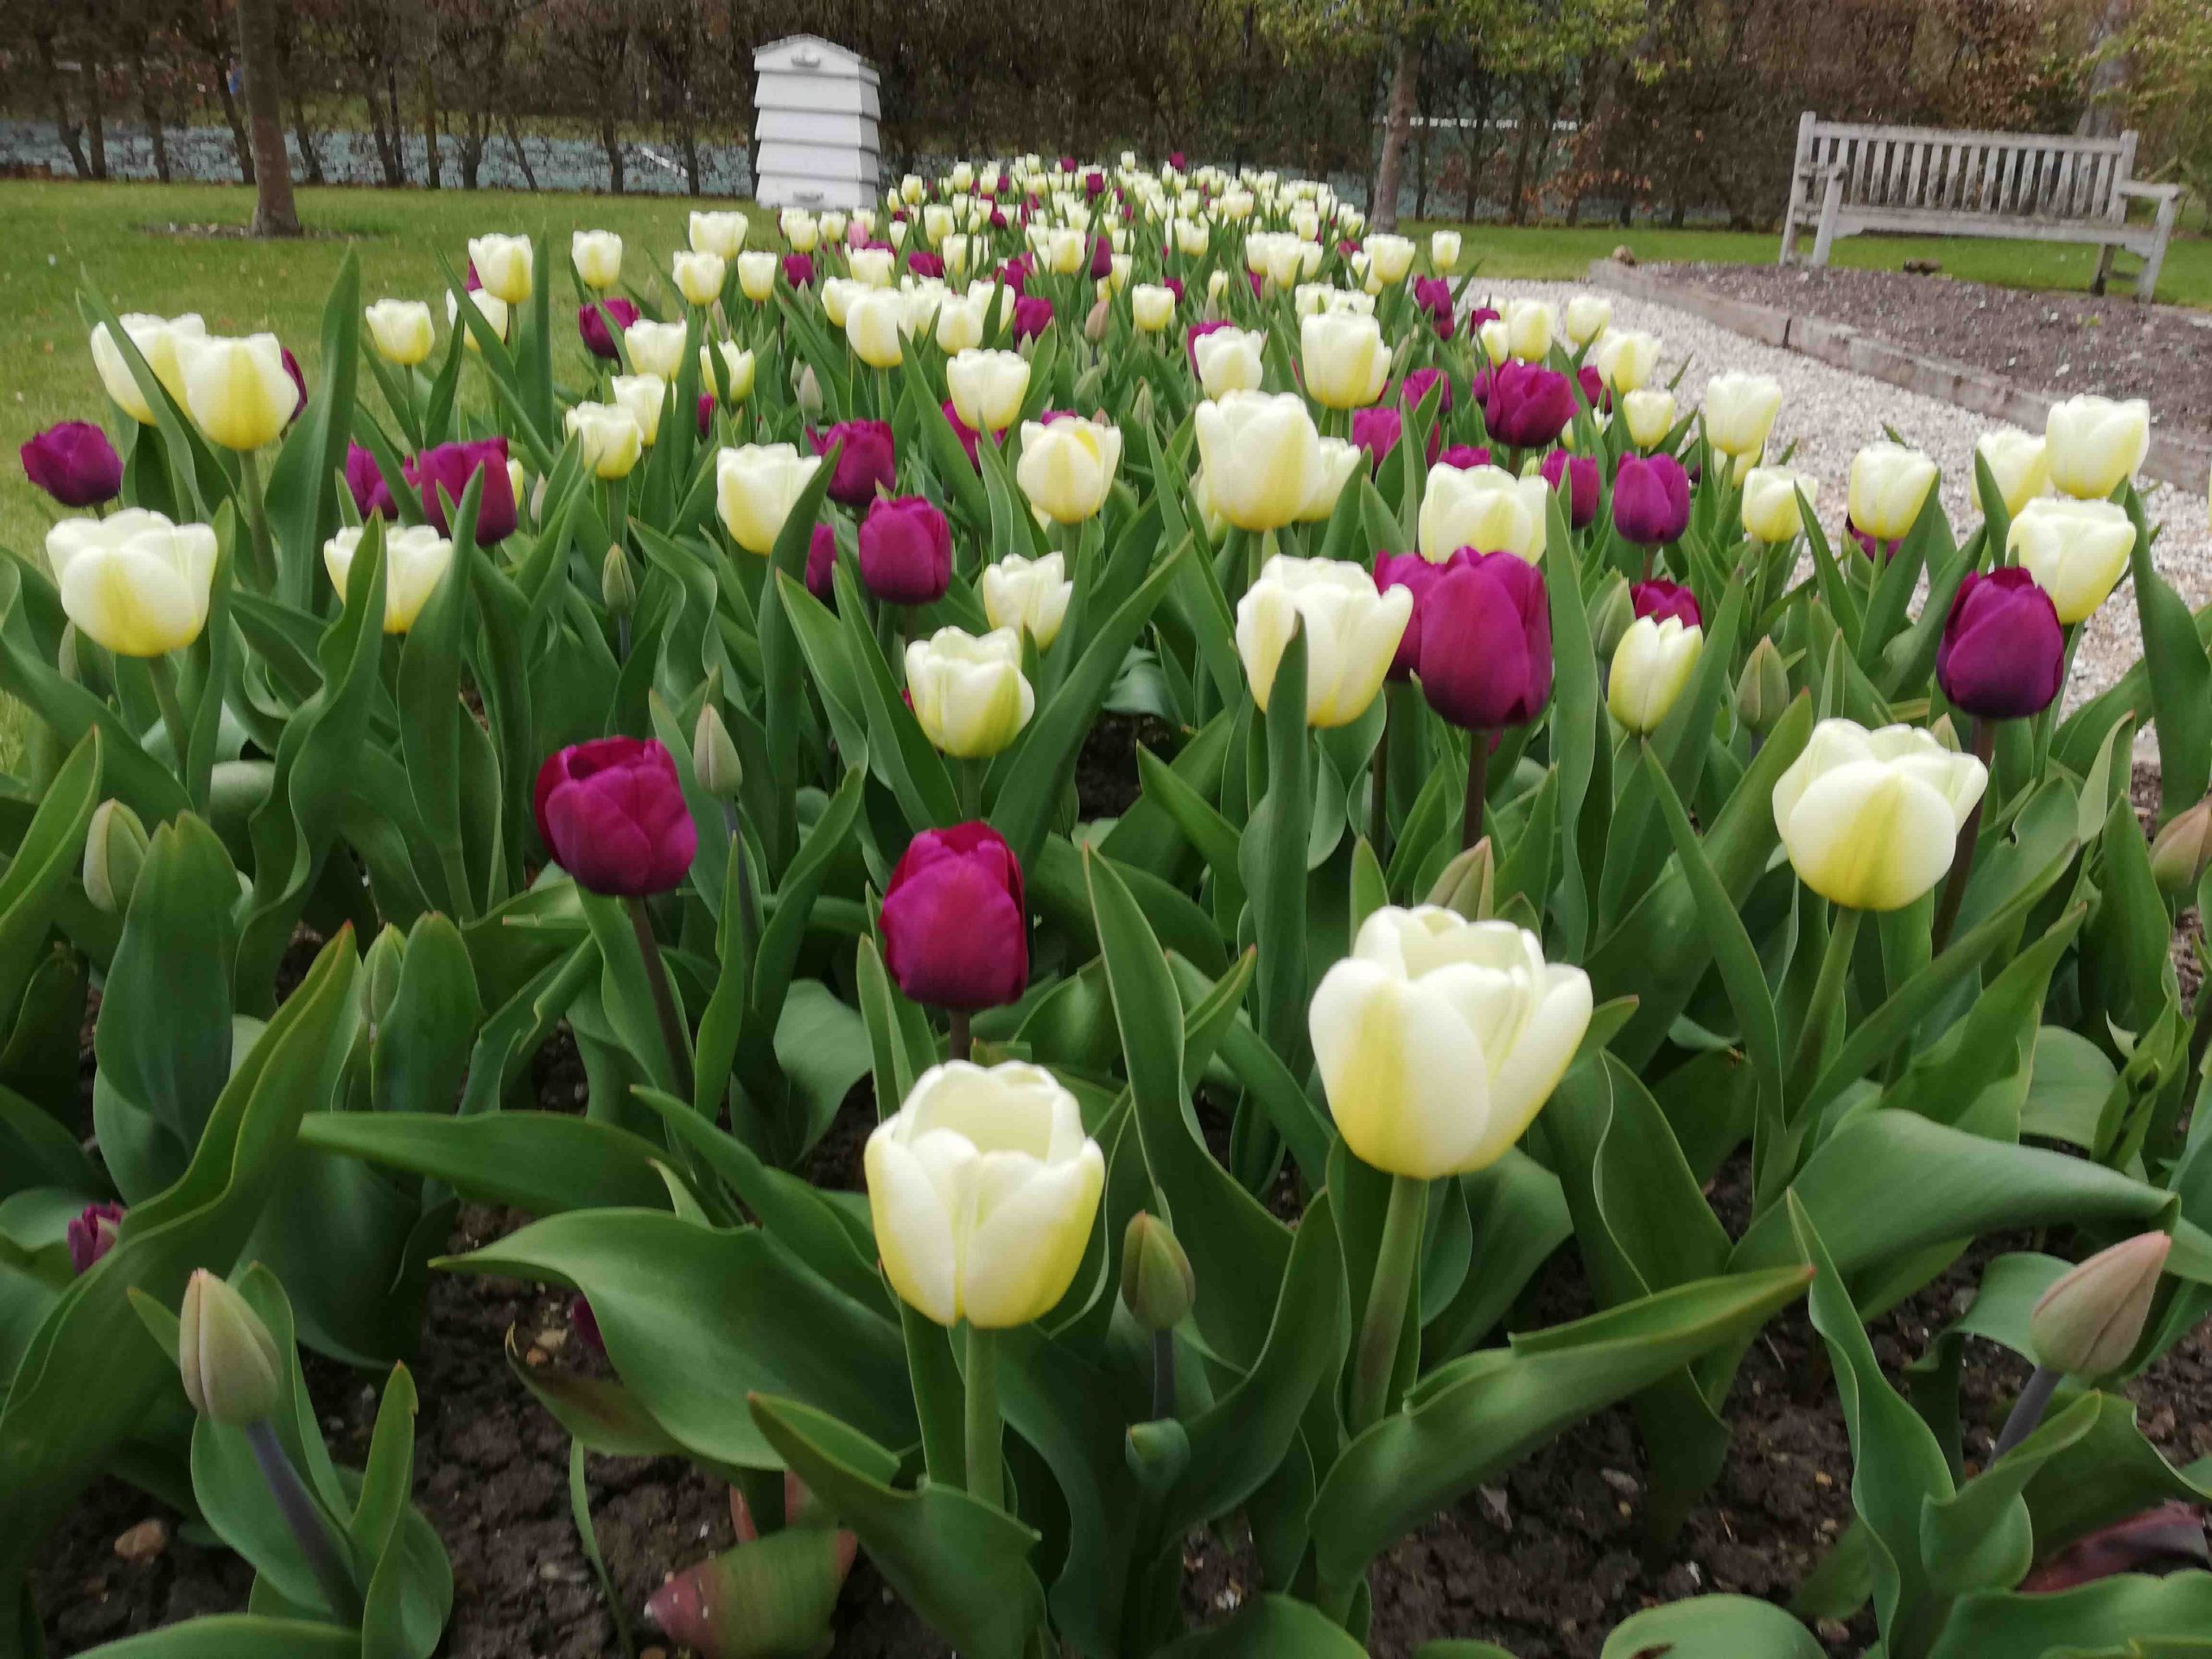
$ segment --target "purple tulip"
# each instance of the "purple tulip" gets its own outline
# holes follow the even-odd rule
[[[1409,678],[1418,667],[1421,632],[1423,600],[1446,569],[1463,556],[1457,554],[1443,563],[1433,563],[1416,551],[1402,554],[1379,552],[1375,556],[1373,575],[1377,592],[1385,593],[1394,588],[1405,588],[1414,598],[1413,609],[1389,671],[1390,679],[1402,681]]]
[[[815,277],[815,263],[810,255],[794,252],[784,256],[783,272],[786,283],[795,289],[811,286]]]
[[[943,278],[945,271],[944,262],[941,255],[928,251],[916,251],[907,256],[906,261],[909,270],[917,276]]]
[[[82,1275],[110,1252],[118,1241],[119,1224],[125,1214],[125,1207],[114,1202],[91,1204],[68,1223],[66,1229],[67,1247],[74,1274]]]
[[[1688,588],[1662,578],[1631,584],[1630,593],[1633,615],[1637,618],[1651,617],[1662,622],[1673,617],[1687,626],[1702,626],[1701,610],[1693,592]]]
[[[549,756],[536,780],[533,804],[537,827],[553,858],[583,889],[607,896],[641,896],[671,890],[683,881],[696,854],[696,830],[671,755],[659,741],[617,736],[569,747]]]
[[[1065,175],[1072,175],[1077,169],[1076,158],[1071,156],[1062,156],[1058,161],[1058,170]]]
[[[1034,270],[1035,262],[1032,255],[1025,253],[1014,257],[1003,263],[999,268],[998,276],[1001,284],[1020,296],[1023,294],[1026,283]]]
[[[1168,162],[1171,167],[1179,172],[1185,170],[1186,164],[1185,152],[1178,150],[1169,152]]]
[[[571,1298],[569,1311],[570,1326],[586,1350],[596,1358],[605,1359],[606,1351],[602,1333],[588,1299],[579,1294]]]
[[[925,497],[878,497],[868,507],[858,531],[858,561],[863,582],[873,597],[890,604],[920,605],[934,602],[947,592],[951,571],[950,531],[945,515]]]
[[[65,507],[79,508],[98,506],[115,499],[121,491],[123,462],[104,430],[95,423],[73,420],[52,426],[22,445],[19,453],[23,470],[29,481]]]
[[[980,473],[979,432],[975,429],[969,427],[960,416],[955,405],[948,400],[941,407],[946,420],[961,445],[972,468]]]
[[[834,596],[834,571],[836,550],[835,533],[831,525],[818,523],[812,531],[804,575],[805,587],[812,595],[825,605],[832,603]]]
[[[1439,277],[1416,277],[1411,284],[1414,303],[1430,314],[1437,337],[1445,340],[1451,338],[1456,325],[1451,285],[1447,279]]]
[[[1553,449],[1545,454],[1541,467],[1541,474],[1555,492],[1561,490],[1563,479],[1569,486],[1569,516],[1572,529],[1584,530],[1595,518],[1599,504],[1601,477],[1599,464],[1594,457],[1572,455],[1564,449]]]
[[[394,519],[398,514],[394,499],[373,453],[358,442],[349,442],[343,478],[360,518],[365,521],[374,515]]]
[[[1858,526],[1855,522],[1847,520],[1847,527],[1851,538],[1866,557],[1878,565],[1886,563],[1901,544],[1901,538],[1881,540]]]
[[[1614,481],[1611,506],[1615,530],[1627,541],[1649,548],[1673,542],[1683,533],[1690,517],[1689,478],[1674,458],[1663,454],[1645,458],[1632,455],[1623,458]]]
[[[1468,470],[1493,464],[1489,448],[1464,445],[1455,445],[1444,450],[1437,458],[1436,464],[1452,467],[1460,470]]]
[[[1534,448],[1554,443],[1578,412],[1573,390],[1565,375],[1556,371],[1515,360],[1500,365],[1491,376],[1484,403],[1484,418],[1486,429],[1492,438],[1516,448]]]
[[[505,435],[475,441],[448,443],[423,451],[403,465],[404,481],[420,492],[424,516],[442,534],[451,534],[445,498],[458,505],[471,478],[480,470],[484,477],[474,537],[479,546],[494,545],[513,531],[517,523],[517,505],[508,470],[508,442]]]
[[[1185,340],[1186,359],[1193,373],[1197,372],[1195,359],[1195,343],[1197,340],[1223,329],[1235,327],[1229,320],[1210,320],[1192,323],[1187,327]]]
[[[1109,241],[1104,236],[1093,238],[1090,257],[1089,273],[1094,280],[1103,280],[1109,276],[1112,269],[1113,251]]]
[[[627,299],[617,297],[594,301],[578,308],[577,324],[579,334],[588,350],[596,358],[608,361],[619,360],[620,354],[617,336],[637,321],[639,315],[638,307]]]
[[[2064,669],[2064,636],[2050,597],[2023,567],[2003,567],[1986,573],[1970,572],[1961,583],[1947,618],[1937,655],[1936,677],[1945,696],[1956,707],[1979,718],[1994,720],[2023,718],[2042,713],[2059,693]]]
[[[1023,874],[1013,851],[997,831],[983,823],[967,823],[915,836],[891,875],[881,906],[880,922],[886,967],[904,994],[916,1001],[970,1011],[1013,1002],[1021,997],[1029,976]]]
[[[1022,296],[1016,299],[1014,308],[1013,328],[1014,339],[1018,341],[1035,340],[1042,336],[1053,321],[1053,303],[1046,297]]]
[[[1398,410],[1382,404],[1354,410],[1351,424],[1351,442],[1370,454],[1371,466],[1378,472],[1384,459],[1396,448],[1402,435],[1403,418]]]
[[[1104,192],[1105,181],[1103,173],[1094,170],[1085,175],[1084,185],[1087,199],[1095,199]]]
[[[1409,372],[1401,384],[1398,401],[1408,413],[1417,410],[1433,386],[1438,390],[1436,413],[1440,418],[1453,409],[1453,392],[1448,376],[1440,369],[1430,368]]]
[[[702,391],[698,395],[696,408],[696,429],[698,436],[703,440],[711,431],[712,419],[717,403],[713,393]]]
[[[305,409],[308,402],[308,391],[302,370],[295,354],[288,348],[281,348],[281,359],[283,368],[295,385],[296,390],[296,403],[288,421],[296,420]]]
[[[1185,285],[1181,278],[1166,275],[1161,278],[1161,284],[1172,293],[1179,308],[1183,302],[1185,293]]]
[[[1471,308],[1465,321],[1465,331],[1470,339],[1477,336],[1482,325],[1485,322],[1502,320],[1501,314],[1496,308],[1485,305]]]
[[[1581,393],[1582,401],[1594,410],[1610,410],[1611,407],[1611,395],[1595,365],[1586,363],[1576,371],[1576,379]]]
[[[836,423],[826,431],[809,434],[816,454],[825,455],[842,440],[842,447],[827,493],[832,499],[847,506],[863,507],[874,499],[879,485],[887,490],[895,485],[896,474],[893,431],[888,422],[863,420]]]
[[[1543,575],[1537,567],[1509,552],[1483,554],[1462,550],[1420,598],[1421,636],[1417,669],[1425,698],[1448,722],[1470,730],[1491,730],[1524,723],[1536,717],[1548,698],[1553,676],[1551,621]]]

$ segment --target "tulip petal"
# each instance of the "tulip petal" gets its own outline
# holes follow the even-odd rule
[[[1309,1013],[1309,1031],[1332,1116],[1349,1148],[1365,1163],[1389,1173],[1433,1179],[1454,1171],[1482,1139],[1490,1113],[1488,1068],[1479,1044],[1448,999],[1395,977],[1374,963],[1346,957],[1332,967],[1317,989]]]
[[[1958,823],[1950,799],[1929,783],[1892,767],[1860,762],[1834,769],[1815,780],[1779,828],[1789,856],[1804,882],[1831,902],[1857,909],[1886,912],[1907,906],[1941,880],[1952,862]]]

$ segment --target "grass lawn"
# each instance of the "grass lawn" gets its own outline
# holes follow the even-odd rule
[[[690,201],[681,198],[343,189],[302,190],[299,209],[312,234],[302,241],[262,244],[191,232],[189,226],[242,226],[251,213],[251,193],[240,187],[0,182],[0,311],[11,325],[0,337],[0,543],[26,551],[41,543],[53,513],[16,468],[12,451],[35,432],[59,420],[107,416],[75,301],[81,270],[88,270],[118,311],[200,312],[213,333],[276,332],[315,375],[320,307],[347,247],[360,253],[365,299],[390,294],[440,302],[439,251],[460,264],[468,234],[495,229],[551,238],[557,251],[573,228],[612,228],[628,238],[631,277],[643,283],[683,237]],[[1773,236],[1723,232],[1477,226],[1467,229],[1467,255],[1484,275],[1569,279],[1624,242],[1643,261],[1769,262],[1775,257]],[[1936,257],[1953,276],[2012,285],[2086,290],[2094,250],[2012,242],[1858,238],[1837,244],[1839,264],[1894,268],[1909,257]],[[2212,308],[2212,239],[2195,238],[2171,246],[2162,285],[2166,300]]]

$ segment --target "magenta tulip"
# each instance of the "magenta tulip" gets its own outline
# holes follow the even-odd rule
[[[1515,360],[1498,366],[1489,378],[1483,418],[1490,437],[1516,448],[1531,448],[1553,444],[1578,412],[1574,392],[1566,376],[1556,371]]]
[[[1414,598],[1413,609],[1389,671],[1390,679],[1403,681],[1417,670],[1421,646],[1423,600],[1448,567],[1468,556],[1458,554],[1442,563],[1433,563],[1416,552],[1400,554],[1379,552],[1375,556],[1373,575],[1377,592],[1385,593],[1394,588],[1405,588]]]
[[[1023,874],[1012,849],[997,831],[983,823],[965,823],[943,830],[925,830],[913,838],[892,874],[881,904],[880,924],[886,967],[902,991],[913,1001],[970,1012],[1012,1002],[1022,995],[1029,976]]]
[[[947,592],[951,571],[950,531],[945,515],[923,496],[878,497],[868,507],[858,531],[858,561],[863,582],[874,598],[891,604],[919,605],[934,602]]]
[[[343,477],[358,513],[364,521],[375,515],[394,519],[397,515],[396,502],[373,453],[358,442],[349,442]]]
[[[1868,559],[1878,564],[1885,564],[1901,545],[1901,538],[1882,540],[1860,528],[1855,522],[1847,520],[1847,529],[1853,541]]]
[[[1594,519],[1599,505],[1601,478],[1599,464],[1594,457],[1572,455],[1563,449],[1554,449],[1545,454],[1541,468],[1541,474],[1555,492],[1561,491],[1564,480],[1568,488],[1570,524],[1573,530],[1584,529]]]
[[[1023,296],[1015,300],[1013,318],[1013,334],[1017,341],[1033,340],[1041,337],[1052,322],[1054,315],[1052,303],[1047,297]]]
[[[906,263],[911,274],[919,277],[944,278],[945,271],[944,261],[939,254],[918,250],[907,255]]]
[[[1610,410],[1611,407],[1611,395],[1595,365],[1586,363],[1576,372],[1576,382],[1580,391],[1582,401],[1594,410]]]
[[[1378,471],[1383,460],[1396,448],[1402,435],[1403,418],[1398,410],[1382,404],[1354,410],[1351,423],[1351,442],[1369,452],[1371,466]]]
[[[981,466],[978,445],[980,435],[976,429],[969,427],[962,420],[954,404],[948,400],[941,407],[946,420],[961,445],[972,468],[980,473]]]
[[[1414,304],[1430,313],[1437,338],[1449,340],[1456,327],[1451,285],[1446,278],[1417,277],[1411,283]]]
[[[23,470],[29,481],[64,506],[73,508],[96,507],[117,498],[121,487],[124,464],[102,428],[84,421],[69,421],[48,428],[21,446],[19,453]]]
[[[68,1223],[66,1229],[67,1249],[74,1274],[82,1275],[108,1254],[118,1242],[119,1224],[125,1214],[124,1206],[115,1202],[91,1204]]]
[[[1437,458],[1436,464],[1452,467],[1461,471],[1492,465],[1491,453],[1488,448],[1463,445],[1455,445],[1444,450]]]
[[[832,499],[847,506],[861,507],[874,499],[879,485],[887,490],[895,486],[896,472],[893,432],[888,422],[863,420],[839,423],[824,432],[811,433],[809,437],[816,454],[825,455],[842,441],[842,446],[827,492]]]
[[[1471,309],[1465,321],[1465,332],[1470,338],[1477,336],[1482,325],[1485,322],[1502,320],[1501,313],[1494,307],[1484,305]]]
[[[1701,610],[1693,592],[1688,588],[1661,578],[1631,584],[1630,591],[1633,616],[1639,618],[1649,617],[1662,622],[1671,618],[1678,620],[1686,626],[1702,626]]]
[[[1463,550],[1420,598],[1421,634],[1417,671],[1425,698],[1442,718],[1465,729],[1491,730],[1524,723],[1536,717],[1548,698],[1553,676],[1552,623],[1541,569],[1509,552],[1482,554]]]
[[[2058,695],[2064,672],[2064,636],[2051,598],[2023,567],[2003,567],[1986,573],[1971,572],[1961,582],[1948,614],[1937,655],[1936,677],[1945,696],[1956,707],[1980,718],[1993,720],[2023,718],[2042,713]]]
[[[472,477],[481,470],[483,480],[475,532],[477,544],[488,547],[503,540],[517,527],[517,505],[508,469],[508,442],[505,435],[468,442],[450,442],[423,451],[402,465],[404,481],[420,493],[424,517],[443,534],[450,534],[446,499],[457,506]]]
[[[1611,502],[1614,526],[1624,539],[1640,546],[1657,546],[1675,541],[1688,526],[1690,509],[1689,480],[1675,458],[1662,454],[1646,458],[1631,455],[1623,458],[1615,479]]]
[[[831,603],[834,596],[834,572],[836,548],[834,529],[827,524],[817,524],[812,531],[804,575],[805,587],[814,597],[826,605]]]
[[[605,895],[634,897],[670,891],[683,882],[696,853],[696,830],[671,753],[658,741],[610,737],[566,747],[548,757],[536,780],[533,804],[537,830],[554,860],[585,890]]]
[[[288,421],[296,420],[305,409],[308,402],[308,391],[302,370],[295,354],[288,347],[281,349],[281,360],[285,372],[296,386],[296,402]]]
[[[783,270],[786,283],[794,289],[810,287],[814,281],[816,271],[814,261],[810,255],[795,252],[784,256]]]
[[[619,360],[618,334],[639,320],[639,308],[628,299],[617,297],[594,301],[578,308],[577,325],[580,336],[588,350],[595,357],[606,360]]]
[[[1443,370],[1431,368],[1409,372],[1401,384],[1398,401],[1408,413],[1416,411],[1433,387],[1437,389],[1436,413],[1440,418],[1453,409],[1453,392],[1449,378]]]
[[[702,391],[698,396],[696,409],[696,429],[698,436],[704,440],[711,431],[712,419],[716,405],[714,393]]]

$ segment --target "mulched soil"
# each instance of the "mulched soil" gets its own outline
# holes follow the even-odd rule
[[[2060,395],[2085,391],[2150,399],[2156,423],[2212,435],[2212,313],[2162,305],[2145,305],[2116,290],[2105,296],[2005,289],[1945,276],[1876,270],[1683,264],[1657,268],[1661,274],[1745,301],[1846,323],[1887,340],[2010,378],[2024,385]]]
[[[1717,1591],[1785,1600],[1849,1522],[1850,1451],[1824,1349],[1799,1308],[1772,1323],[1749,1351],[1726,1409],[1736,1437],[1719,1483],[1669,1546],[1647,1541],[1644,1457],[1626,1408],[1601,1413],[1432,1521],[1382,1557],[1372,1572],[1372,1651],[1394,1659],[1438,1637],[1493,1640],[1524,1659],[1594,1659],[1614,1624],[1653,1603]],[[439,1274],[430,1285],[420,1361],[416,1497],[451,1553],[456,1586],[447,1659],[601,1659],[617,1652],[613,1622],[581,1549],[568,1506],[566,1437],[507,1369],[506,1333],[550,1365],[594,1364],[569,1328],[568,1296],[507,1281]],[[178,1519],[121,1481],[102,1480],[44,1545],[34,1585],[57,1656],[200,1613],[244,1607],[251,1574],[229,1552],[176,1535],[148,1560],[121,1560],[114,1542],[142,1521]],[[632,1618],[666,1574],[733,1543],[728,1491],[679,1460],[592,1459],[588,1471],[592,1517],[620,1600]],[[2147,1433],[2177,1465],[2212,1453],[2212,1326],[2208,1325],[2131,1388]],[[845,1587],[836,1620],[836,1651],[855,1659],[938,1659],[947,1647],[894,1597],[863,1557]],[[2029,1241],[1993,1237],[1872,1328],[1878,1355],[1894,1377],[1956,1315],[1990,1257]],[[1219,1621],[1259,1589],[1243,1540],[1198,1533],[1185,1541],[1185,1613],[1193,1624]],[[339,1459],[359,1462],[375,1416],[374,1380],[311,1357],[309,1387]],[[2025,1367],[2005,1352],[1975,1344],[1961,1379],[1969,1462],[1985,1459]],[[857,1187],[860,1148],[875,1114],[861,1088],[809,1162],[809,1177],[828,1186]],[[1523,1300],[1526,1325],[1551,1325],[1590,1312],[1580,1263],[1570,1249],[1554,1259]],[[582,1075],[565,1033],[546,1046],[532,1075],[542,1106],[575,1110]],[[461,1215],[451,1248],[473,1249],[522,1224],[520,1214],[472,1207]],[[1713,1201],[1732,1236],[1749,1220],[1741,1166],[1716,1181]],[[1086,789],[1134,760],[1127,730],[1085,755]],[[1819,1630],[1830,1652],[1858,1651],[1877,1634],[1866,1614]],[[2139,767],[2133,790],[2139,808],[2156,802],[2156,775]]]

